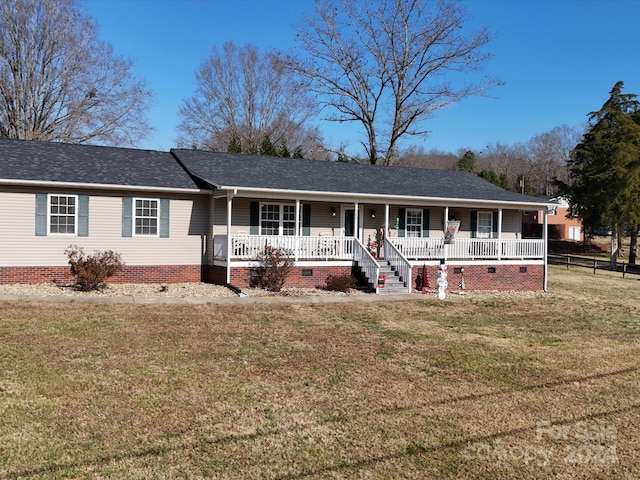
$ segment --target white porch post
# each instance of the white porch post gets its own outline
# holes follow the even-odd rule
[[[544,211],[543,230],[543,264],[544,268],[543,279],[543,290],[547,293],[548,268],[548,263],[547,259],[548,253],[548,216],[549,212],[547,207]]]
[[[294,258],[297,263],[299,257],[299,253],[300,237],[302,233],[302,226],[300,220],[300,200],[296,198],[295,213],[296,236],[295,239],[295,253]]]
[[[498,251],[498,260],[501,260],[502,254],[502,243],[501,241],[502,227],[503,209],[500,207],[498,210],[498,224],[497,229]]]
[[[386,202],[385,207],[384,228],[384,236],[386,239],[389,232],[390,227],[389,226],[390,208],[390,204]]]
[[[355,229],[354,236],[360,240],[361,241],[360,235],[359,214],[359,204],[358,202],[354,202],[354,225]]]
[[[215,254],[214,255],[215,235],[215,197],[211,194],[209,205],[209,233],[206,247],[207,249],[207,262],[210,266],[214,264]]]
[[[231,231],[232,202],[233,196],[232,194],[228,194],[227,199],[227,235],[226,258],[226,283],[229,284],[231,283],[231,254],[232,250]]]
[[[443,227],[443,236],[444,236],[447,229],[447,224],[449,216],[449,207],[445,206],[444,210]],[[444,260],[446,264],[446,262],[448,258],[448,250],[449,246],[446,242],[444,245]]]

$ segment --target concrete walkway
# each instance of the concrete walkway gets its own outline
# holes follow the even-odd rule
[[[186,304],[190,305],[211,304],[268,304],[287,303],[291,304],[336,303],[367,303],[383,301],[394,301],[424,299],[437,296],[417,293],[385,294],[381,295],[369,294],[342,296],[337,295],[303,296],[233,297],[139,297],[132,296],[112,297],[75,296],[71,295],[49,295],[45,296],[31,295],[0,295],[0,301],[50,302],[65,303],[98,303],[121,304]]]

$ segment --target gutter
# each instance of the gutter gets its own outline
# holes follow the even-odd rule
[[[149,186],[100,184],[69,182],[43,181],[0,179],[0,185],[17,186],[44,187],[49,187],[58,188],[62,187],[78,189],[118,190],[133,190],[154,192],[177,193],[202,194],[206,194],[210,195],[213,191],[206,189],[194,189],[166,187],[153,187]]]

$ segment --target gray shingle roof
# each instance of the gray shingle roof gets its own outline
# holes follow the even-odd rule
[[[80,145],[7,139],[0,139],[0,179],[27,181],[66,182],[85,184],[98,184],[119,186],[194,189],[199,188],[173,157],[171,153],[145,150],[85,145]]]
[[[472,174],[465,172],[331,162],[258,156],[179,149],[175,149],[171,151],[178,158],[191,174],[217,187],[260,188],[336,193],[347,193],[426,197],[448,199],[462,199],[503,202],[519,202],[541,204],[550,203],[541,199],[504,190]]]

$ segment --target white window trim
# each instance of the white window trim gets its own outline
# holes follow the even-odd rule
[[[160,234],[160,222],[161,214],[160,210],[161,206],[160,198],[132,197],[132,236],[134,237],[155,238],[159,238]],[[156,229],[156,234],[149,234],[137,233],[136,228],[136,222],[137,218],[154,218],[152,217],[138,217],[136,214],[136,204],[138,200],[143,201],[155,201],[157,204]]]
[[[296,204],[287,202],[283,203],[275,202],[261,202],[259,205],[259,220],[258,229],[259,235],[262,235],[262,228],[263,224],[262,211],[263,206],[268,205],[276,205],[279,207],[279,211],[280,217],[278,221],[279,222],[278,229],[278,236],[284,236],[284,206],[293,207],[295,213]],[[285,236],[295,236],[299,234],[299,226],[295,224],[295,215],[294,218],[294,234]]]
[[[405,211],[405,237],[410,237],[409,232],[409,212],[418,212],[420,220],[419,224],[410,224],[414,226],[418,225],[418,234],[412,238],[418,238],[422,237],[423,223],[423,210],[415,208],[407,208]]]
[[[493,211],[477,211],[477,215],[476,238],[488,239],[486,238],[492,238],[493,230]],[[480,218],[481,214],[486,214],[489,219],[489,233],[480,232]]]
[[[78,195],[74,194],[47,194],[47,235],[58,236],[66,236],[70,237],[74,236],[78,236],[78,218],[79,200]],[[52,232],[51,226],[51,199],[53,196],[58,197],[75,198],[75,212],[73,216],[74,218],[74,233],[66,233]],[[65,215],[70,217],[72,215]]]

